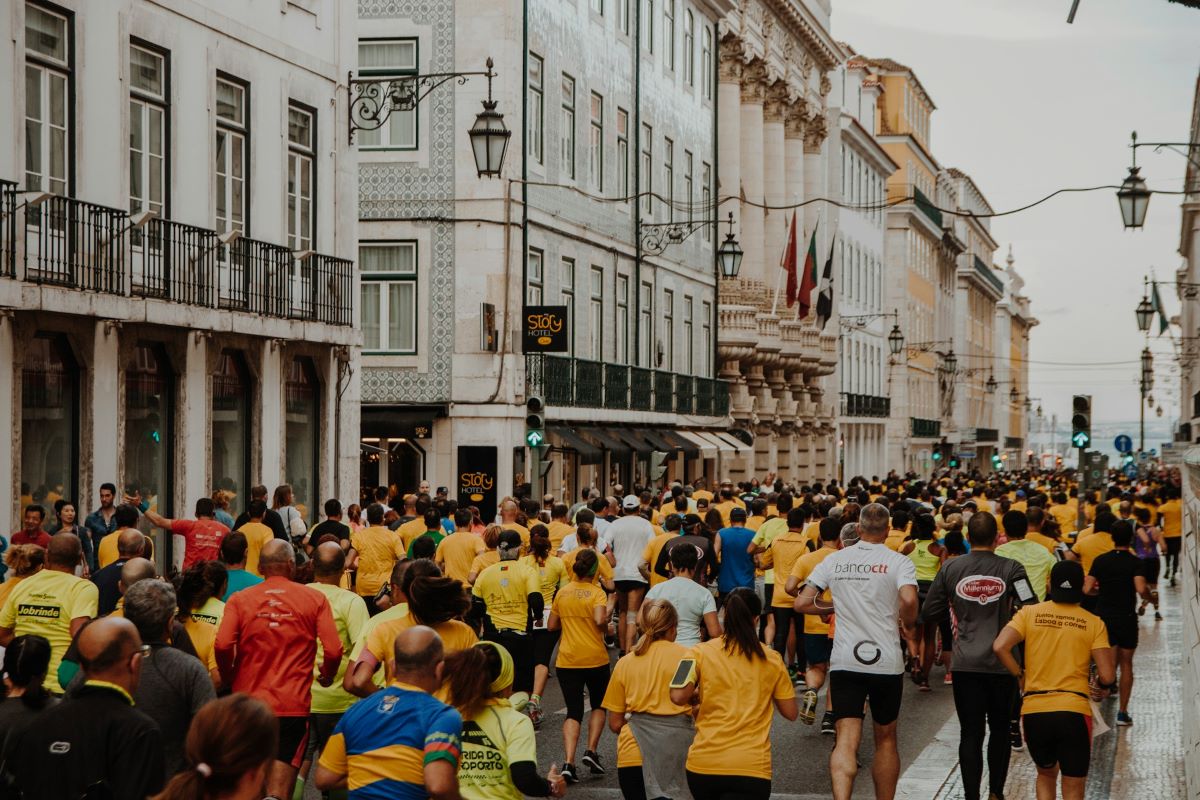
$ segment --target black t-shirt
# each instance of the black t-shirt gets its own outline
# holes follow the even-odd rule
[[[676,547],[687,544],[699,548],[700,552],[697,565],[693,575],[694,580],[704,586],[715,580],[719,571],[719,566],[714,556],[712,542],[705,537],[697,535],[683,535],[667,541],[660,553],[655,565],[652,565],[654,571],[661,576],[669,578],[671,565],[670,558],[671,551]]]
[[[333,534],[337,536],[340,541],[349,539],[351,532],[349,527],[340,521],[326,519],[314,527],[311,532],[309,538],[309,543],[314,546],[324,534]]]
[[[1099,556],[1094,560],[1089,574],[1099,582],[1099,593],[1096,608],[1097,616],[1126,616],[1135,614],[1137,596],[1134,581],[1135,576],[1145,575],[1143,562],[1130,552],[1125,550],[1114,550]]]

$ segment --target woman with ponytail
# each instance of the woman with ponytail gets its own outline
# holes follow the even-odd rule
[[[534,676],[533,688],[527,710],[535,728],[539,728],[543,717],[541,698],[548,681],[550,659],[559,638],[559,632],[550,632],[546,626],[555,595],[569,580],[567,570],[562,559],[552,554],[553,546],[547,527],[539,524],[531,527],[530,552],[522,561],[538,572],[540,588],[544,600],[543,613],[540,618],[534,620],[532,635],[533,642]]]
[[[226,591],[228,576],[226,565],[219,561],[202,561],[193,565],[176,578],[176,593],[180,620],[190,637],[198,657],[207,668],[215,686],[219,689],[221,685],[214,647],[216,633],[223,619],[225,604],[221,599]]]
[[[459,794],[466,800],[522,800],[523,796],[544,797],[561,797],[565,792],[565,781],[553,767],[545,780],[538,774],[535,737],[532,721],[510,704],[515,664],[508,650],[498,643],[483,640],[474,646],[446,656],[445,668],[450,700],[462,716],[461,756],[458,771]]]
[[[51,656],[51,645],[47,639],[34,633],[16,637],[5,650],[3,662],[4,694],[0,706],[0,796],[6,796],[3,791],[7,785],[7,756],[22,731],[38,714],[58,701],[43,686]],[[40,550],[35,545],[27,545]]]
[[[675,642],[678,620],[676,609],[667,600],[647,600],[639,609],[637,623],[642,633],[634,648],[615,665],[604,700],[610,730],[618,734],[617,753],[618,782],[625,800],[641,800],[684,796],[686,792],[685,761],[694,734],[690,707],[672,702],[669,686],[680,661],[687,655],[689,649]]]
[[[265,703],[246,694],[239,693],[208,703],[197,713],[191,724],[185,744],[186,769],[173,777],[163,792],[152,800],[256,800],[264,795],[266,778],[278,748],[277,722],[271,710]]]
[[[591,582],[600,586],[608,593],[614,590],[612,565],[597,547],[598,534],[594,527],[587,523],[580,523],[576,532],[576,549],[566,553],[561,557],[568,576],[573,576],[573,564],[580,553],[586,550],[592,551],[597,557],[596,563],[597,568],[590,578]]]
[[[501,533],[503,529],[498,525],[490,524],[485,529],[482,536],[483,543],[486,549],[474,557],[467,580],[468,585],[473,585],[479,574],[487,567],[500,561],[498,547]]]
[[[726,597],[723,635],[693,647],[681,661],[670,691],[672,701],[679,705],[698,704],[695,739],[690,748],[686,763],[688,785],[695,800],[725,800],[729,798],[767,800],[771,793],[771,755],[770,732],[774,708],[789,721],[799,716],[794,688],[779,653],[763,647],[757,636],[758,618],[762,611],[761,601],[751,588],[739,587]]]

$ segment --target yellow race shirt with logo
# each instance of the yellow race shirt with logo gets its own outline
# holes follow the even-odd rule
[[[460,758],[458,772],[459,794],[466,800],[524,800],[525,796],[513,784],[509,767],[518,762],[536,762],[536,743],[533,725],[529,717],[513,709],[507,699],[492,699],[475,717],[463,720]]]
[[[218,598],[212,596],[199,608],[192,611],[183,624],[192,642],[198,657],[212,675],[218,675],[214,646],[217,631],[223,618],[225,603]]]
[[[486,602],[487,613],[497,630],[526,631],[528,626],[528,595],[541,593],[537,571],[524,563],[514,560],[499,562],[488,567],[481,572],[473,585],[472,594]]]
[[[648,564],[648,570],[650,577],[650,589],[669,579],[657,573],[654,569],[663,548],[668,541],[678,535],[676,532],[664,532],[659,534],[645,546],[641,559]]]
[[[361,635],[369,616],[365,602],[361,596],[345,589],[314,581],[306,586],[325,595],[329,602],[337,631],[343,647],[343,654],[334,682],[328,687],[321,686],[318,680],[323,659],[323,648],[318,640],[312,689],[311,713],[342,713],[358,699],[343,689],[343,681],[354,643]]]
[[[603,590],[593,583],[574,580],[556,594],[551,610],[561,623],[562,633],[556,663],[557,668],[590,668],[607,665],[609,660],[601,629],[595,624],[594,609],[606,607],[606,596]]]
[[[557,590],[569,583],[565,566],[561,558],[552,555],[547,557],[544,563],[539,564],[535,556],[531,555],[523,558],[521,561],[537,573],[539,586],[546,609],[550,608]]]
[[[755,535],[752,540],[752,544],[769,549],[777,538],[787,533],[788,529],[786,518],[776,517],[765,521],[762,525],[754,529]],[[775,583],[775,566],[780,560],[776,558],[773,565],[765,569],[764,576],[764,583]]]
[[[645,713],[660,716],[670,716],[690,713],[690,707],[676,705],[670,698],[669,685],[681,659],[687,655],[688,648],[671,641],[660,640],[651,644],[644,655],[628,654],[620,659],[614,667],[603,702],[604,709],[620,714],[630,712]],[[642,766],[642,754],[630,727],[627,723],[618,734],[617,763],[618,768]]]
[[[1105,626],[1099,618],[1075,604],[1046,602],[1021,608],[1007,625],[1023,636],[1025,644],[1025,678],[1022,714],[1063,711],[1092,715],[1089,700],[1089,671],[1092,650],[1110,647]]]
[[[390,578],[392,570],[396,562],[406,557],[405,545],[396,533],[382,526],[373,526],[351,533],[351,544],[359,556],[357,572],[356,589],[361,596],[368,597],[374,596]]]
[[[15,636],[34,634],[45,637],[51,645],[50,663],[43,685],[48,690],[58,694],[63,691],[57,680],[58,667],[71,642],[71,621],[76,618],[95,617],[98,609],[98,590],[95,584],[73,575],[43,568],[37,573],[23,579],[9,594],[0,612],[0,627],[13,629]]]

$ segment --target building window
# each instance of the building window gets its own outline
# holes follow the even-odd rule
[[[542,250],[530,249],[527,261],[527,305],[539,305],[543,304],[544,272],[544,258]]]
[[[600,95],[593,92],[590,97],[589,161],[589,186],[598,193],[604,190],[603,171],[603,99]]]
[[[618,108],[616,114],[617,156],[617,169],[618,193],[620,197],[628,199],[629,195],[629,150],[628,127],[628,112],[623,109]]]
[[[563,72],[561,84],[562,99],[561,118],[561,152],[562,170],[566,177],[572,179],[576,178],[576,138],[575,125],[576,121],[575,98],[575,80]]]
[[[288,109],[288,160],[287,183],[288,245],[292,251],[313,249],[315,235],[315,218],[314,191],[316,178],[315,171],[315,111],[290,103]]]
[[[358,59],[359,77],[376,79],[401,78],[407,75],[415,75],[419,72],[418,49],[418,40],[414,38],[400,39],[361,39],[358,44]],[[382,126],[373,130],[360,129],[356,133],[360,149],[389,149],[412,150],[417,148],[419,119],[417,106],[409,110],[395,109]]]
[[[131,45],[129,49],[129,209],[131,214],[143,211],[151,211],[161,216],[166,216],[167,181],[168,177],[166,160],[168,87],[166,55],[140,46]]]
[[[535,54],[529,53],[529,74],[528,79],[529,107],[528,154],[539,164],[544,164],[544,74],[543,59]]]
[[[249,193],[246,186],[249,157],[249,86],[225,78],[218,78],[216,84],[216,203],[215,214],[217,230],[222,233],[235,230],[243,233],[247,231]]]
[[[694,218],[694,196],[693,173],[694,160],[693,155],[690,151],[684,150],[684,173],[685,201],[687,205],[687,218],[690,224]]]
[[[654,37],[655,0],[642,0],[643,4],[643,10],[642,17],[639,23],[641,27],[642,45],[649,53],[653,54],[654,50]]]
[[[714,73],[713,62],[713,35],[712,28],[705,23],[702,27],[701,62],[700,68],[703,99],[713,100],[713,77]]]
[[[701,185],[701,206],[704,217],[710,219],[715,219],[716,213],[716,209],[711,206],[711,188],[712,184],[711,175],[711,165],[706,162],[702,162],[700,179]],[[705,236],[706,241],[711,243],[715,232],[715,226],[709,226],[708,231]]]
[[[70,22],[68,17],[27,3],[25,18],[25,189],[29,191],[47,191],[57,195],[65,195],[69,192],[70,152],[70,134],[73,112],[70,104],[73,73]]]
[[[134,347],[132,361],[125,374],[124,480],[127,487],[132,487],[158,513],[168,517],[173,511],[173,423],[175,404],[175,376],[162,345],[157,343],[139,343]],[[163,548],[155,547],[157,555]]]
[[[359,267],[361,275],[362,327],[364,352],[412,354],[417,352],[417,242],[403,242],[363,242],[359,248]]]
[[[71,499],[78,497],[77,489],[79,454],[79,381],[81,371],[64,336],[53,334],[37,334],[25,345],[21,379],[21,437],[20,490],[22,507],[32,504],[42,505],[48,517],[53,513],[53,502],[61,497]]]
[[[670,290],[663,290],[663,340],[662,345],[663,355],[660,368],[669,371],[674,370],[674,363],[675,337],[673,325],[674,319],[674,292]]]
[[[291,361],[285,386],[285,425],[284,474],[286,483],[292,487],[294,496],[293,504],[305,520],[316,523],[319,492],[319,460],[322,421],[320,414],[320,386],[312,359],[298,356]]]
[[[639,188],[639,192],[642,196],[642,202],[643,212],[647,217],[651,217],[653,213],[652,147],[653,137],[653,131],[650,125],[643,123],[642,128],[641,178],[642,184]]]
[[[575,309],[575,271],[576,263],[573,258],[562,257],[560,268],[560,281],[561,303],[567,307],[568,325],[570,345],[570,355],[575,356],[575,328],[576,324]]]
[[[703,301],[702,306],[701,333],[701,353],[702,375],[706,377],[712,377],[712,366],[711,362],[712,354],[712,303]]]
[[[654,366],[651,356],[653,349],[654,328],[653,323],[653,288],[651,283],[642,283],[639,292],[639,320],[638,324],[639,358],[641,366],[648,367]]]
[[[604,276],[602,267],[593,266],[590,271],[589,322],[589,330],[591,346],[590,357],[596,360],[603,360],[603,319],[604,297]]]
[[[628,335],[629,331],[629,280],[627,276],[618,275],[616,282],[617,303],[615,331],[615,358],[618,363],[629,363]]]
[[[666,199],[668,221],[674,221],[675,214],[674,201],[674,168],[673,163],[674,145],[672,139],[664,138],[663,166],[664,172],[664,188]]]
[[[245,510],[250,482],[251,424],[251,401],[253,390],[250,374],[242,353],[234,350],[223,350],[218,357],[216,370],[212,375],[211,430],[212,478],[213,488],[232,492],[240,503],[240,510]]]
[[[617,11],[617,23],[618,29],[621,34],[628,35],[630,31],[629,27],[630,13],[630,0],[615,0]]]
[[[693,12],[689,9],[685,9],[684,14],[683,37],[683,77],[685,82],[689,87],[694,86],[695,78],[695,25]]]
[[[683,324],[684,354],[684,372],[689,375],[694,375],[696,366],[695,359],[694,322],[693,316],[694,308],[693,297],[683,296]]]
[[[663,36],[663,48],[665,64],[668,69],[674,70],[676,65],[675,60],[675,0],[662,0],[663,4],[664,27]]]
[[[603,16],[604,12],[604,0],[590,0],[590,7],[592,11]]]

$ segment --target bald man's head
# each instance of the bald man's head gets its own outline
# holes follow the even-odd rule
[[[119,587],[122,593],[126,592],[137,583],[141,581],[156,578],[157,574],[156,568],[152,561],[140,557],[129,559],[121,568],[119,583]]]
[[[144,552],[146,537],[139,531],[135,529],[124,529],[118,535],[117,545],[119,558],[127,559],[142,556]]]
[[[75,567],[80,561],[82,554],[82,547],[79,538],[71,533],[61,533],[52,536],[47,551],[46,561],[49,568],[64,571],[68,570],[73,571]]]
[[[295,552],[291,543],[278,539],[273,539],[262,546],[259,561],[259,571],[264,577],[273,576],[289,577],[294,570],[295,562]]]
[[[345,566],[345,555],[339,544],[335,542],[327,542],[318,546],[313,554],[313,562],[314,576],[318,578],[335,578],[341,575]]]
[[[88,679],[109,681],[130,691],[136,686],[139,663],[135,667],[132,657],[142,643],[137,630],[133,623],[123,618],[109,616],[92,621],[81,630],[77,639],[80,663]]]
[[[444,650],[442,641],[435,629],[422,625],[418,625],[406,629],[396,636],[394,647],[394,675],[430,675],[443,660]]]

